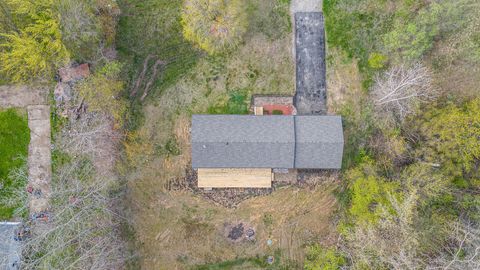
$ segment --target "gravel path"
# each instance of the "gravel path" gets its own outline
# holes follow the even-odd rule
[[[291,1],[290,10],[293,18],[294,13],[299,12],[315,12],[322,11],[322,0],[293,0]]]
[[[31,138],[30,138],[28,162],[29,178],[29,184],[33,189],[33,194],[30,198],[30,213],[39,213],[48,209],[48,199],[50,195],[51,163],[50,112],[50,107],[47,105],[32,105],[27,107],[28,117],[28,126],[29,124]]]

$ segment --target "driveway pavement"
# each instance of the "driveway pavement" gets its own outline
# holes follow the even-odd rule
[[[295,48],[296,70],[296,90],[294,102],[297,109],[297,114],[302,115],[323,115],[327,113],[326,100],[327,96],[326,89],[326,73],[325,50],[324,18],[322,12],[297,12],[294,14],[295,24]]]

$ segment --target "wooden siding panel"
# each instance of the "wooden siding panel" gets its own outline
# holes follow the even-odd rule
[[[272,173],[271,169],[232,169],[210,168],[198,168],[198,187],[201,188],[270,188],[272,180]]]

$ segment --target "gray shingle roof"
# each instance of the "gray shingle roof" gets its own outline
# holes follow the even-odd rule
[[[341,168],[344,141],[343,136],[342,120],[340,116],[295,116],[296,141],[295,164],[295,168],[310,168],[333,169],[337,169]]]
[[[343,133],[341,117],[335,116],[265,116],[243,115],[193,115],[192,120],[192,168],[309,168],[340,169],[343,151]]]
[[[289,167],[293,164],[294,154],[294,137],[293,118],[280,116],[227,115],[194,115],[192,118],[192,166],[195,168],[265,168]]]

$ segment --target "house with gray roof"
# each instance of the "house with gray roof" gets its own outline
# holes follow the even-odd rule
[[[341,169],[344,140],[341,116],[327,116],[327,105],[324,20],[322,12],[295,12],[295,30],[296,86],[294,97],[253,97],[253,111],[255,115],[193,115],[191,130],[191,150],[192,166],[197,172],[198,186],[207,188],[218,187],[270,187],[274,172],[282,172],[300,169]],[[262,115],[266,112],[273,114],[279,110],[283,115]]]
[[[337,116],[293,116],[273,115],[267,116],[245,115],[193,115],[192,120],[192,130],[191,134],[192,150],[192,168],[281,168],[340,169],[343,155],[343,133],[341,117]]]
[[[344,142],[343,135],[342,121],[340,116],[312,115],[301,116],[297,115],[192,115],[191,140],[192,168],[199,170],[210,169],[208,176],[212,174],[212,169],[223,169],[221,173],[225,173],[227,169],[247,169],[250,175],[253,169],[341,169]],[[219,179],[218,171],[214,172],[215,177]],[[223,176],[227,180],[233,176]],[[235,174],[239,174],[239,170],[235,170]]]

